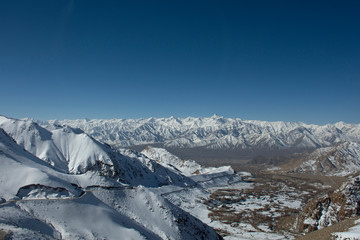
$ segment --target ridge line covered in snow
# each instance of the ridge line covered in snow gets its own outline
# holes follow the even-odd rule
[[[330,146],[337,143],[348,141],[360,142],[360,124],[348,124],[341,122],[333,124],[327,124],[322,126],[313,124],[286,122],[272,122],[253,120],[243,120],[239,118],[226,118],[217,116],[213,116],[209,118],[196,118],[192,117],[184,118],[177,118],[173,117],[167,118],[127,119],[102,119],[52,120],[39,123],[43,125],[54,124],[68,125],[72,127],[80,128],[95,138],[101,141],[117,147],[123,147],[148,144],[160,143],[167,147],[185,148],[200,147],[205,147],[211,149],[287,149],[291,148],[300,149],[310,149],[320,147]]]

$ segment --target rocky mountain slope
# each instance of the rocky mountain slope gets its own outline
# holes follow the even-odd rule
[[[302,123],[280,122],[273,122],[246,120],[220,117],[215,115],[209,118],[177,118],[173,117],[167,118],[131,119],[90,120],[86,119],[72,120],[56,120],[45,122],[41,122],[41,124],[60,124],[82,129],[87,133],[99,140],[118,147],[122,147],[147,144],[160,143],[166,147],[183,148],[204,147],[210,149],[263,149],[267,150],[286,149],[310,149],[321,147],[331,146],[336,143],[347,141],[360,142],[360,124],[348,124],[341,122],[334,124],[329,124],[322,126]]]
[[[360,171],[360,144],[353,142],[344,142],[335,146],[329,147],[319,148],[315,150],[311,153],[302,161],[297,164],[291,172],[298,173],[306,173],[319,174],[340,176],[344,176],[352,174]]]

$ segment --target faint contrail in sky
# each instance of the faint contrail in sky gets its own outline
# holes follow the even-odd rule
[[[65,33],[65,30],[70,21],[71,16],[74,11],[74,0],[70,0],[66,6],[65,7],[61,12],[58,19],[55,43],[56,46],[61,47],[58,45],[62,45],[61,41],[62,42],[63,41]]]
[[[61,59],[62,52],[64,51],[64,43],[66,32],[66,30],[69,25],[71,21],[71,17],[75,9],[75,1],[73,0],[69,0],[67,4],[64,8],[60,10],[58,17],[57,24],[55,27],[54,40],[54,48],[53,52],[55,60],[56,59]],[[61,75],[62,71],[62,67],[58,63],[56,67],[58,72],[54,74],[58,75]]]

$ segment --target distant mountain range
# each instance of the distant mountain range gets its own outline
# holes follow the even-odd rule
[[[191,148],[200,147],[208,149],[272,150],[281,150],[292,149],[301,150],[332,146],[335,144],[347,141],[352,142],[360,142],[360,124],[348,124],[341,122],[321,126],[312,124],[288,122],[273,122],[250,120],[244,120],[237,118],[226,118],[215,115],[208,118],[196,118],[192,117],[184,118],[177,118],[173,117],[167,118],[127,119],[114,119],[106,120],[102,119],[54,120],[38,123],[43,125],[50,124],[68,125],[75,128],[79,128],[98,140],[117,147],[126,147],[138,145],[159,144],[167,148]]]

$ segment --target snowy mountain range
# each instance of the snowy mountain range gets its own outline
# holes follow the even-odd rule
[[[200,184],[194,179],[151,159],[140,153],[130,150],[114,150],[108,145],[99,142],[79,129],[50,125],[45,128],[30,120],[19,120],[0,116],[0,229],[8,233],[7,239],[120,239],[155,239],[222,239],[219,235],[210,227],[164,198],[162,194],[189,187],[202,189],[200,185],[212,181],[213,177],[199,176],[202,181]],[[216,176],[226,179],[235,175],[228,171]]]
[[[208,118],[174,118],[176,117],[164,118],[132,119],[113,119],[109,120],[97,119],[91,120],[87,119],[71,120],[54,120],[46,122],[38,122],[42,125],[52,124],[67,125],[76,128],[80,128],[90,135],[98,140],[117,147],[124,147],[137,145],[154,144],[161,144],[165,147],[176,148],[186,148],[203,147],[209,149],[262,149],[266,150],[301,149],[311,149],[330,146],[345,141],[360,142],[360,124],[348,124],[341,122],[321,126],[312,124],[285,122],[272,122],[248,120],[244,120],[237,118],[226,118],[215,115]]]

